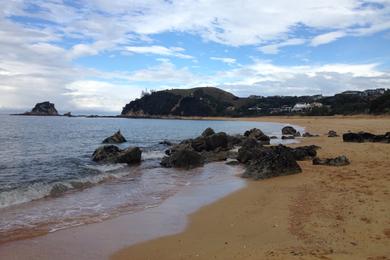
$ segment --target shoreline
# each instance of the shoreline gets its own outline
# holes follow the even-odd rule
[[[190,258],[203,259],[378,259],[389,259],[390,251],[390,207],[388,203],[390,199],[390,177],[388,173],[390,166],[390,145],[375,143],[343,143],[341,138],[330,138],[323,135],[329,130],[335,130],[340,134],[349,131],[366,131],[376,133],[383,133],[390,130],[390,116],[359,116],[343,117],[283,117],[240,118],[236,120],[251,121],[278,122],[299,125],[306,128],[311,134],[318,134],[322,136],[302,139],[301,145],[315,144],[323,147],[319,151],[320,157],[333,157],[344,154],[351,159],[351,165],[342,167],[313,166],[310,161],[299,162],[304,172],[296,175],[275,178],[261,181],[250,181],[246,188],[229,195],[210,205],[206,206],[189,216],[189,224],[184,232],[124,248],[113,255],[111,259],[186,259]]]
[[[167,198],[158,206],[148,207],[142,210],[128,213],[110,218],[100,222],[85,224],[47,233],[7,242],[0,244],[0,259],[45,259],[52,260],[54,255],[57,260],[78,259],[108,259],[110,255],[125,246],[138,243],[167,235],[179,233],[187,227],[187,216],[200,208],[241,189],[246,186],[247,180],[237,177],[242,171],[242,167],[234,167],[227,165],[223,162],[209,163],[203,168],[194,169],[192,172],[196,177],[197,173],[208,171],[207,178],[193,178],[190,184],[180,187],[175,194]],[[220,172],[214,177],[208,176],[216,171]],[[192,198],[196,196],[196,201]]]

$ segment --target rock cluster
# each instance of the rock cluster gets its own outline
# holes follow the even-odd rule
[[[343,141],[346,142],[356,142],[360,143],[365,142],[373,142],[390,143],[390,132],[380,135],[376,135],[371,133],[365,132],[361,132],[355,133],[349,132],[351,133],[347,133],[343,134]]]
[[[142,151],[137,147],[130,147],[123,150],[119,149],[117,146],[113,145],[106,145],[100,147],[96,149],[92,156],[92,160],[96,162],[115,163],[124,163],[131,164],[138,163],[141,161],[141,157]]]
[[[141,159],[142,150],[138,147],[129,147],[123,150],[112,144],[114,144],[126,142],[126,140],[120,132],[120,130],[113,135],[103,140],[103,144],[111,144],[109,145],[104,145],[100,147],[95,150],[92,156],[92,160],[96,162],[113,163],[125,163],[129,164],[140,163]]]

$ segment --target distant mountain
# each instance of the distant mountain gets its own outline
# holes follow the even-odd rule
[[[209,87],[205,87],[203,88],[181,89],[166,90],[153,92],[145,95],[141,98],[131,102],[124,107],[121,114],[123,116],[158,116],[162,115],[185,116],[209,116],[232,115],[241,108],[251,102],[249,99],[239,98],[230,93],[217,88]]]
[[[374,113],[378,114],[390,112],[390,92],[383,89],[376,89],[361,91],[347,91],[331,96],[325,97],[321,95],[305,96],[272,96],[268,97],[258,96],[252,96],[245,98],[240,98],[230,93],[220,89],[212,87],[202,87],[204,88],[180,89],[165,90],[146,93],[139,99],[132,101],[123,108],[121,116],[130,117],[148,117],[171,116],[252,116],[275,115],[291,115],[295,114],[310,115],[327,115],[342,114],[346,115],[368,113]]]

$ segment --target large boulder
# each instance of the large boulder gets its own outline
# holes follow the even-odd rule
[[[319,165],[338,166],[342,166],[349,165],[350,163],[350,162],[346,156],[342,155],[334,158],[328,158],[322,159],[318,158],[318,157],[313,159],[312,163],[314,164],[312,165]]]
[[[205,138],[206,146],[206,150],[209,151],[215,150],[218,149],[226,149],[228,146],[228,139],[227,134],[223,132],[218,132],[220,133],[213,134]]]
[[[130,147],[126,149],[121,151],[118,156],[116,160],[117,163],[122,163],[133,164],[141,162],[141,158],[142,152],[139,147]]]
[[[207,163],[219,161],[224,161],[230,157],[232,155],[227,151],[223,151],[204,151],[200,153],[203,158],[204,162]]]
[[[121,133],[119,129],[118,131],[111,136],[106,138],[107,139],[104,139],[102,143],[107,144],[116,144],[123,143],[127,141]]]
[[[264,134],[260,129],[254,128],[249,130],[244,133],[244,136],[258,140],[261,144],[270,144],[270,137]]]
[[[115,163],[125,163],[129,164],[138,163],[141,161],[141,157],[142,151],[137,147],[130,147],[124,150],[119,149],[117,146],[113,145],[106,145],[100,147],[96,149],[92,156],[92,160],[96,162]]]
[[[390,143],[390,132],[388,132],[382,135],[377,135],[366,132],[361,132],[355,133],[349,132],[351,133],[347,133],[343,134],[343,141],[346,142],[360,142],[358,143],[365,142],[375,142]]]
[[[294,127],[290,126],[286,126],[282,128],[282,135],[287,135],[300,136],[300,134]]]
[[[270,149],[261,145],[257,140],[252,138],[249,138],[243,142],[242,147],[238,150],[237,159],[240,163],[249,163],[249,162],[258,158],[262,156],[265,151],[265,150]]]
[[[165,156],[160,163],[163,167],[171,168],[172,167],[178,168],[189,169],[195,168],[203,165],[204,163],[204,158],[197,152],[193,150],[187,149],[179,149],[181,150],[176,150],[169,156]]]
[[[256,180],[260,179],[264,179],[274,177],[300,173],[302,171],[300,167],[296,161],[291,151],[284,146],[280,145],[275,147],[270,148],[266,148],[261,156],[253,160],[248,164],[244,173],[242,177],[248,178],[252,178]]]
[[[317,154],[316,150],[321,148],[315,145],[310,145],[308,146],[302,146],[294,148],[288,148],[292,153],[295,159],[295,160],[299,161],[313,159]]]
[[[210,136],[216,133],[214,131],[213,129],[209,127],[210,128],[207,128],[203,131],[202,136],[205,137]]]

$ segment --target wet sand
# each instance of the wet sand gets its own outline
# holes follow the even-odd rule
[[[301,144],[314,144],[323,147],[319,151],[319,157],[333,157],[345,154],[351,161],[351,165],[342,167],[313,166],[310,161],[300,162],[303,170],[301,174],[270,179],[262,181],[250,181],[247,187],[199,210],[190,216],[189,224],[184,232],[124,248],[113,255],[111,259],[290,259],[367,259],[371,260],[390,259],[390,144],[376,143],[343,143],[341,137],[329,138],[323,135],[329,130],[336,130],[339,134],[349,131],[368,131],[374,133],[382,133],[390,131],[390,117],[354,116],[356,117],[275,117],[242,119],[232,119],[237,120],[283,122],[303,126],[313,134],[320,134],[320,137],[304,138]]]
[[[203,167],[190,170],[194,177],[188,185],[179,188],[176,194],[168,198],[158,206],[131,213],[100,222],[66,229],[36,237],[37,233],[31,233],[31,238],[0,244],[0,260],[30,260],[34,259],[41,260],[67,260],[71,259],[86,260],[108,259],[110,255],[126,246],[171,234],[179,233],[185,229],[187,224],[187,216],[203,206],[211,203],[245,186],[246,181],[237,176],[242,172],[242,168],[229,166],[223,162],[207,164]],[[23,232],[24,237],[30,235]]]

